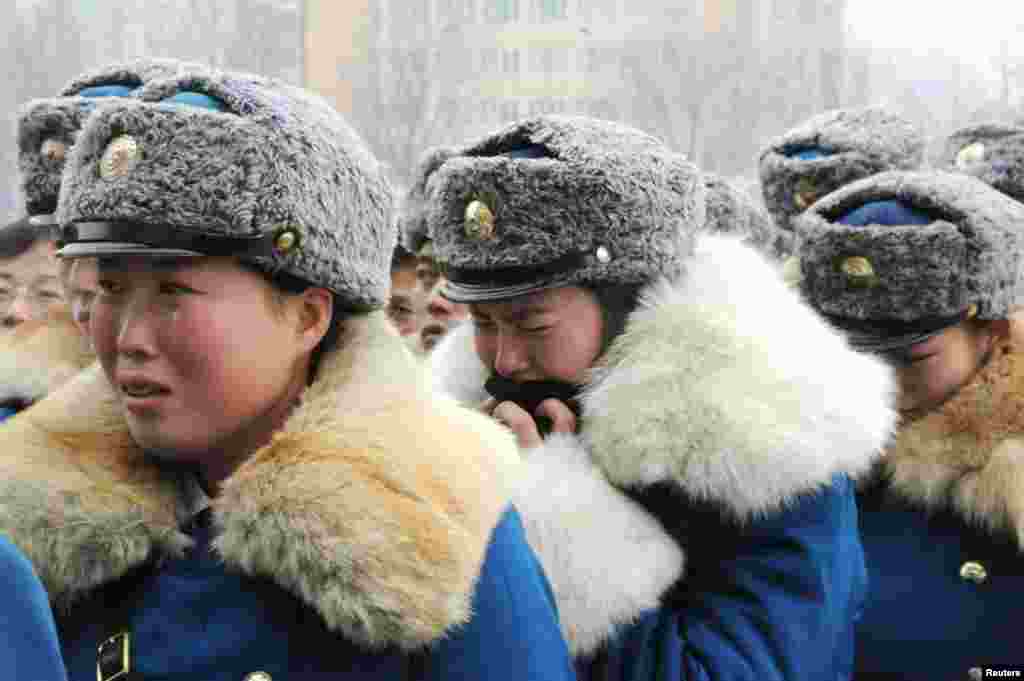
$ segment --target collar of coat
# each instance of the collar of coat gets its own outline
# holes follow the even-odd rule
[[[30,404],[38,400],[64,383],[96,359],[87,348],[71,318],[69,310],[64,306],[55,306],[46,321],[31,321],[23,323],[10,332],[0,335],[0,404],[12,402]]]
[[[882,467],[892,490],[904,497],[929,509],[951,508],[968,522],[993,532],[1010,531],[1024,549],[1024,389],[1024,357],[1020,337],[999,343],[989,361],[957,394],[938,409],[901,426],[894,444],[887,450]]]
[[[534,549],[538,553],[554,589],[567,638],[575,654],[592,653],[617,628],[658,603],[663,592],[683,575],[684,556],[657,521],[618,490],[672,480],[695,498],[713,501],[742,522],[781,509],[800,495],[828,485],[836,472],[856,477],[868,470],[895,428],[892,373],[879,361],[855,352],[784,284],[776,268],[732,238],[703,236],[682,280],[652,284],[641,296],[641,302],[591,378],[582,395],[582,427],[578,437],[552,436],[538,449],[524,453],[528,471],[515,499]],[[430,357],[431,380],[437,388],[464,402],[481,402],[487,370],[474,355],[470,324],[448,336]]]
[[[276,436],[226,480],[213,506],[220,532],[214,545],[229,568],[272,579],[315,609],[328,627],[370,647],[395,645],[408,649],[439,639],[450,628],[469,620],[473,590],[492,532],[507,505],[519,462],[512,438],[485,417],[432,394],[417,374],[415,363],[381,312],[348,319],[338,349],[324,357],[319,376]],[[149,560],[181,553],[192,541],[178,530],[175,515],[177,489],[174,476],[156,466],[134,445],[112,391],[96,365],[0,427],[0,533],[10,536],[32,560],[57,606],[68,607],[77,598]]]

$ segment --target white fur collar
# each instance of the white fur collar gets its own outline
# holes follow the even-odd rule
[[[655,520],[615,488],[673,480],[694,497],[716,501],[740,520],[775,511],[800,495],[828,485],[836,472],[858,477],[869,469],[895,428],[896,415],[891,406],[894,388],[891,372],[880,361],[855,352],[784,284],[776,267],[731,237],[702,236],[684,279],[652,285],[582,395],[583,425],[579,438],[550,437],[540,449],[525,453],[528,483],[516,495],[532,545],[540,557],[555,590],[566,635],[576,653],[594,650],[613,628],[648,609],[683,572],[683,554]],[[473,352],[472,325],[464,325],[447,336],[430,357],[429,368],[432,385],[469,405],[485,399],[482,387],[488,372]]]

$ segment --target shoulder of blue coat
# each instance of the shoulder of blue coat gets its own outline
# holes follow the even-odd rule
[[[331,629],[369,648],[416,648],[436,640],[470,619],[472,594],[493,531],[508,504],[520,465],[513,439],[489,419],[430,392],[414,361],[381,312],[349,318],[337,349],[324,357],[318,377],[276,436],[227,479],[213,506],[220,533],[215,545],[228,565],[251,575],[269,578],[307,603]],[[31,557],[56,602],[67,603],[158,555],[177,552],[189,542],[177,529],[174,513],[176,489],[171,479],[134,445],[116,400],[99,369],[87,371],[0,429],[0,527]]]

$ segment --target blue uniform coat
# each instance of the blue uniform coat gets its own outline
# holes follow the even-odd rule
[[[64,655],[72,681],[96,678],[96,645],[112,632],[100,620],[138,584],[126,617],[130,623],[133,665],[147,679],[239,680],[260,671],[275,679],[569,679],[574,675],[549,589],[508,500],[521,466],[510,436],[486,418],[433,395],[417,377],[414,362],[380,312],[347,319],[339,348],[322,360],[320,374],[279,432],[226,480],[213,503],[210,527],[191,536],[182,533],[176,516],[179,491],[174,476],[135,447],[106,381],[95,367],[0,427],[0,527],[33,561],[58,613]]]
[[[851,479],[868,470],[895,425],[890,372],[877,360],[855,353],[783,284],[777,271],[748,248],[727,237],[702,237],[684,279],[651,284],[583,391],[579,433],[550,435],[541,446],[523,453],[529,471],[515,498],[529,537],[551,581],[581,679],[593,681],[677,681],[693,679],[850,679],[853,666],[853,624],[866,598],[866,576]],[[471,328],[458,330],[434,352],[432,372],[439,387],[468,402],[480,400],[486,370],[473,353]]]
[[[921,680],[967,678],[967,670],[975,667],[996,669],[1024,661],[1020,623],[1024,600],[1024,362],[1018,341],[999,346],[986,366],[955,397],[933,412],[906,422],[886,456],[877,477],[860,492],[861,528],[872,588],[865,612],[857,628],[857,678]]]

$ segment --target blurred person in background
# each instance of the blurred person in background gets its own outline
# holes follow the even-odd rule
[[[401,245],[410,253],[415,254],[415,272],[418,289],[426,298],[426,319],[419,325],[415,344],[417,352],[422,355],[428,354],[446,334],[469,317],[468,306],[447,300],[441,293],[445,280],[442,264],[435,259],[433,245],[428,229],[426,196],[427,182],[432,172],[456,151],[450,147],[438,147],[423,154],[415,170],[413,186],[404,194],[399,213],[399,236]]]
[[[955,173],[890,171],[857,182],[828,195],[797,220],[803,296],[860,350],[874,353],[895,367],[901,424],[873,474],[858,492],[859,524],[869,572],[869,598],[857,625],[856,678],[918,681],[962,677],[970,667],[1010,665],[1021,661],[1019,620],[1024,604],[1024,342],[1013,319],[1021,308],[1024,270],[1024,206],[974,178]]]
[[[46,319],[52,305],[61,303],[63,299],[59,276],[60,270],[58,262],[54,255],[54,246],[47,231],[37,228],[26,217],[0,228],[0,333],[9,333],[21,324],[31,320]]]

